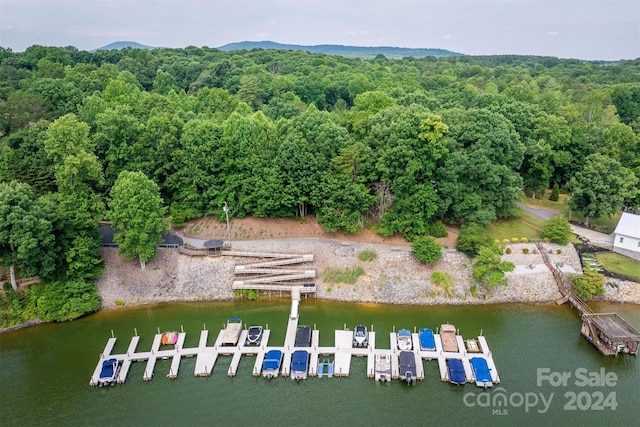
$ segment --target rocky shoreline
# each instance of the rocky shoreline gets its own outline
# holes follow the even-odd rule
[[[264,252],[314,253],[317,276],[317,298],[336,301],[392,304],[447,305],[514,303],[552,303],[561,297],[551,274],[533,244],[511,244],[512,253],[503,255],[503,259],[513,262],[517,268],[507,275],[509,285],[486,292],[474,289],[470,260],[463,254],[451,249],[443,249],[443,258],[433,266],[423,266],[411,255],[409,247],[353,242],[316,238],[296,238],[290,239],[233,242],[234,249]],[[151,303],[229,300],[236,296],[231,288],[235,263],[240,261],[227,256],[211,257],[192,257],[180,254],[174,249],[160,249],[157,257],[148,263],[144,272],[136,261],[125,261],[114,248],[102,248],[106,266],[104,274],[97,283],[103,309]],[[607,284],[605,293],[598,301],[640,304],[640,284],[619,281],[614,285]],[[567,273],[580,272],[580,261],[573,245],[561,246],[545,243],[545,250],[549,252],[550,262],[559,266]],[[361,266],[365,272],[353,285],[326,283],[321,279],[325,267],[340,268]],[[435,286],[431,276],[436,270],[451,278],[451,287]],[[365,249],[375,251],[377,257],[371,262],[359,261],[358,254]]]

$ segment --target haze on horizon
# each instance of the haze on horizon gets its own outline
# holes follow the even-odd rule
[[[361,46],[390,46],[420,48],[439,48],[472,55],[515,54],[598,60],[636,59],[640,57],[640,1],[636,0],[286,0],[139,0],[134,2],[130,0],[0,0],[0,46],[22,51],[34,44],[49,46],[74,46],[81,50],[92,50],[116,41],[133,41],[147,45],[179,48],[191,45],[217,47],[233,42],[270,40],[275,42],[301,45],[334,44]]]

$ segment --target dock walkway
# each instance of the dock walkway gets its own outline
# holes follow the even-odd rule
[[[318,375],[318,367],[321,357],[333,356],[334,371],[332,376],[347,377],[351,374],[351,357],[366,357],[366,377],[375,378],[375,354],[391,354],[391,375],[394,380],[398,378],[400,351],[397,346],[397,336],[395,332],[390,333],[390,349],[376,349],[376,333],[369,330],[369,338],[367,347],[353,347],[353,330],[335,330],[334,335],[334,346],[320,347],[320,332],[314,327],[311,333],[311,345],[307,347],[295,347],[295,340],[298,324],[298,313],[299,293],[294,293],[283,346],[273,346],[269,344],[270,330],[264,329],[260,345],[245,345],[248,330],[242,329],[237,345],[223,345],[225,333],[224,328],[219,331],[214,342],[210,345],[208,329],[201,330],[197,347],[184,348],[187,333],[181,332],[175,345],[161,345],[162,333],[155,334],[150,351],[137,351],[140,338],[137,334],[131,338],[126,353],[120,354],[112,354],[117,338],[109,338],[99,359],[90,381],[90,385],[98,386],[102,362],[110,358],[115,358],[121,363],[116,383],[125,383],[132,363],[142,361],[146,363],[143,375],[143,381],[153,380],[157,359],[171,359],[169,371],[166,376],[175,380],[178,376],[182,357],[196,357],[194,372],[194,376],[211,376],[220,355],[231,356],[231,361],[225,373],[229,376],[236,376],[242,356],[256,356],[251,372],[253,376],[260,376],[265,355],[270,350],[281,350],[283,355],[280,373],[284,378],[290,376],[291,356],[296,349],[303,349],[309,352],[310,360],[308,375],[313,377]],[[455,338],[458,345],[458,352],[445,352],[440,334],[434,334],[436,351],[421,351],[418,333],[412,333],[412,351],[415,357],[417,379],[423,380],[425,375],[423,360],[437,360],[442,381],[449,381],[446,361],[452,357],[462,360],[468,382],[474,382],[473,373],[469,361],[470,357],[481,357],[486,360],[494,383],[499,384],[500,378],[484,335],[477,337],[482,352],[467,353],[462,337],[457,334]]]

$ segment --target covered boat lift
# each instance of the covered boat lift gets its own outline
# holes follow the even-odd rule
[[[640,332],[627,322],[620,316],[616,313],[582,313],[582,321],[581,334],[587,338],[603,355],[612,355],[616,356],[620,353],[630,354],[637,356],[638,348],[640,345]]]

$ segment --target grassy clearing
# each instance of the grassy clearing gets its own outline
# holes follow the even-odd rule
[[[640,262],[631,259],[616,253],[597,254],[597,262],[607,270],[613,273],[621,274],[640,282]]]
[[[510,240],[515,237],[519,239],[525,237],[530,240],[541,239],[542,237],[542,229],[544,221],[534,217],[525,213],[521,213],[518,215],[508,219],[500,219],[489,225],[487,229],[492,238],[499,240],[509,239]]]
[[[347,267],[343,269],[337,268],[333,268],[327,267],[323,272],[323,281],[326,283],[340,283],[351,284],[355,283],[358,277],[365,274],[365,270],[359,266],[357,267]]]

